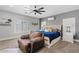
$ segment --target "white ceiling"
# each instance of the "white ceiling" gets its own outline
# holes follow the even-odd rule
[[[11,5],[13,6],[9,5],[0,5],[0,10],[2,10],[16,13],[23,15],[26,15],[27,17],[27,15],[32,17],[41,18],[50,16],[59,14],[67,12],[72,11],[79,9],[79,5],[39,5],[36,7],[38,8],[42,6],[44,7],[44,10],[47,11],[41,14],[42,15],[38,14],[34,15],[34,13],[29,14],[25,14],[25,13],[24,9],[25,11],[24,5]],[[33,7],[35,6],[31,5],[31,9],[35,8]]]

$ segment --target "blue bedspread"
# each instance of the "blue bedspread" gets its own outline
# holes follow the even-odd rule
[[[43,32],[44,36],[48,37],[50,40],[50,41],[60,36],[60,32]]]

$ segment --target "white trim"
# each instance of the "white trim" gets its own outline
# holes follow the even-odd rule
[[[20,38],[17,36],[12,36],[10,37],[0,38],[0,41],[8,40]]]
[[[8,40],[15,39],[19,39],[21,35],[24,35],[24,33],[20,33],[22,34],[16,34],[12,36],[8,36],[3,38],[0,38],[0,41]]]
[[[79,40],[77,39],[73,41],[79,42]]]

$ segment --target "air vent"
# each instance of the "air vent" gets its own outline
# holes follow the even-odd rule
[[[55,20],[55,17],[51,17],[49,18],[47,19],[49,20]]]

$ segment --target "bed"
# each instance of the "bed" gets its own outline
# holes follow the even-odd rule
[[[44,36],[45,41],[48,41],[46,42],[47,44],[48,49],[49,48],[59,41],[61,40],[61,25],[53,25],[49,26],[51,27],[55,30],[50,32],[48,31],[47,30],[42,32]],[[48,28],[47,27],[47,29],[48,29]]]
[[[53,25],[49,27],[51,27],[59,30],[60,31],[56,31],[50,32],[46,30],[47,31],[41,30],[39,31],[38,29],[37,31],[42,33],[44,37],[44,38],[47,42],[47,47],[49,48],[60,40],[61,36],[61,25]]]

